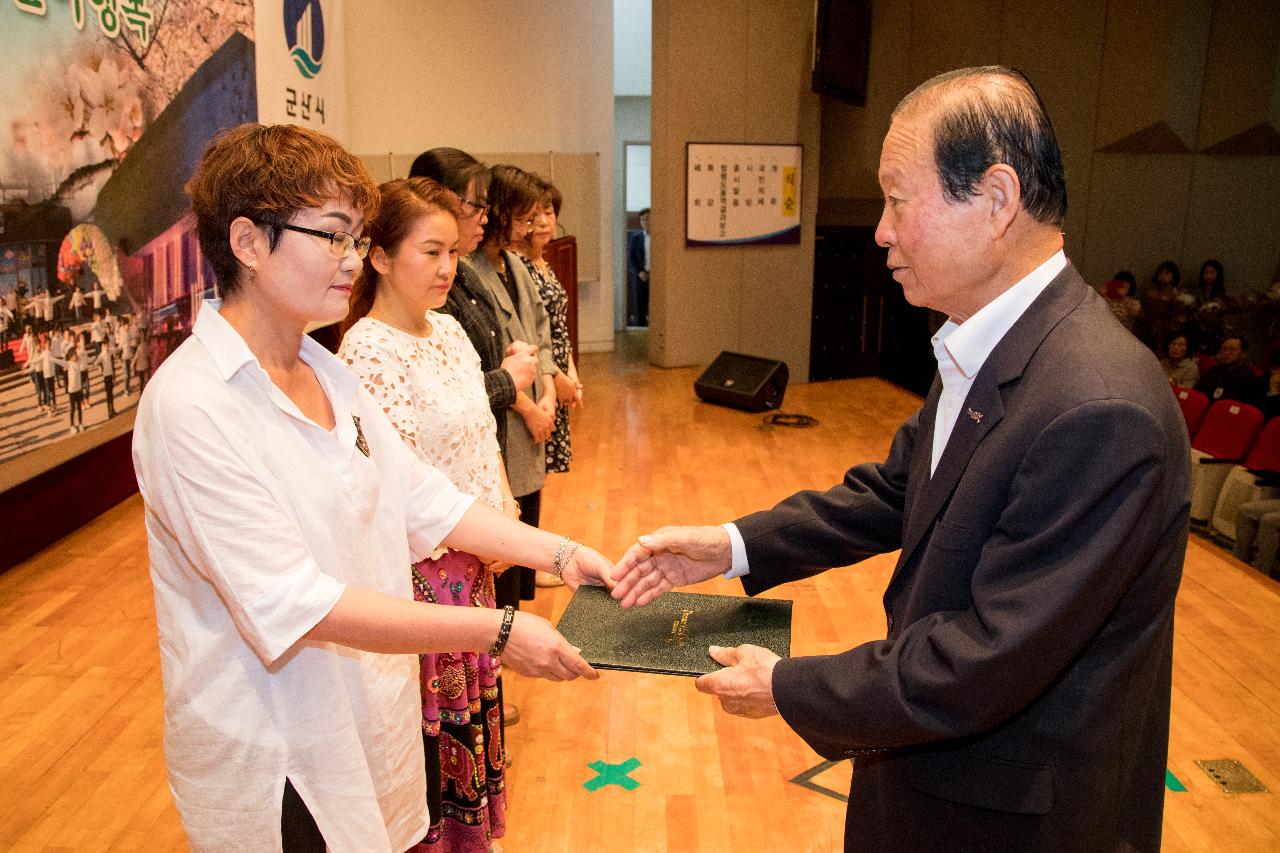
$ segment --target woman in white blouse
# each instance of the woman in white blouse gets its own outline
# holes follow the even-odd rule
[[[444,545],[494,558],[562,570],[567,583],[609,583],[610,563],[595,551],[520,523],[460,492],[442,473],[419,460],[344,364],[303,335],[308,323],[332,323],[346,316],[352,281],[368,243],[359,237],[379,198],[361,162],[327,136],[299,127],[245,125],[220,135],[207,147],[188,186],[201,250],[215,272],[224,301],[204,303],[191,336],[162,365],[140,398],[133,457],[143,495],[159,634],[165,706],[165,754],[174,798],[193,850],[404,851],[424,839],[428,830],[417,653],[449,651],[488,652],[519,673],[560,680],[595,673],[547,622],[532,614],[415,603],[406,567]]]
[[[339,355],[359,377],[417,457],[441,470],[457,487],[516,519],[519,509],[507,482],[478,354],[457,319],[436,311],[444,305],[456,272],[459,248],[458,199],[450,190],[427,178],[408,178],[381,184],[379,213],[366,229],[372,244],[354,288]],[[500,665],[486,654],[451,652],[423,655],[420,664],[424,743],[432,824],[425,847],[429,850],[483,852],[505,832],[504,756]],[[461,606],[494,608],[494,568],[472,553],[442,547],[411,569],[416,600]]]

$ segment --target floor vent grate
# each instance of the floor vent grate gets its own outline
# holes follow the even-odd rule
[[[1196,765],[1206,772],[1223,791],[1230,794],[1249,793],[1269,793],[1268,789],[1246,768],[1239,762],[1233,759],[1220,759],[1216,760],[1196,760]]]

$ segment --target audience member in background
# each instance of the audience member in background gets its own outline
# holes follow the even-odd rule
[[[377,210],[378,194],[360,160],[326,136],[298,126],[248,124],[219,134],[206,149],[188,186],[201,251],[214,270],[223,302],[205,302],[190,336],[165,361],[140,400],[132,447],[146,519],[162,659],[165,757],[174,800],[193,849],[402,853],[422,841],[430,829],[421,735],[422,711],[417,653],[484,650],[521,674],[563,678],[593,675],[589,666],[546,621],[530,614],[414,602],[408,566],[443,545],[487,556],[562,568],[569,583],[608,581],[609,563],[589,547],[568,552],[566,540],[521,524],[462,493],[443,474],[416,456],[347,366],[303,334],[308,325],[334,323],[348,314],[350,289],[369,242],[358,237]]]
[[[1244,503],[1238,508],[1236,516],[1236,536],[1233,546],[1233,553],[1242,561],[1251,562],[1264,573],[1274,577],[1280,577],[1280,565],[1277,558],[1280,553],[1280,499],[1265,499]]]
[[[1223,266],[1219,261],[1212,259],[1205,261],[1202,265],[1197,286],[1194,293],[1198,308],[1213,302],[1225,304],[1227,299]]]
[[[381,209],[365,231],[371,240],[362,275],[356,282],[338,356],[356,373],[414,453],[449,477],[456,487],[515,519],[518,507],[508,487],[478,355],[457,320],[436,310],[444,305],[454,277],[458,255],[457,195],[428,178],[408,178],[381,184]],[[420,674],[431,830],[421,850],[482,852],[505,832],[504,763],[499,661],[485,654],[465,651],[421,655]],[[464,607],[494,607],[494,574],[482,558],[457,548],[440,548],[411,568],[415,600]]]
[[[1159,265],[1149,286],[1141,296],[1142,327],[1145,331],[1142,339],[1156,352],[1162,343],[1181,330],[1188,312],[1179,297],[1180,270],[1175,262],[1167,260]]]
[[[1136,280],[1131,272],[1122,270],[1116,273],[1112,280],[1107,283],[1105,297],[1112,312],[1127,329],[1136,333],[1139,316],[1141,312],[1141,304],[1135,296],[1137,289]]]
[[[1222,265],[1217,260],[1208,260],[1202,265],[1198,285],[1194,293],[1196,300],[1196,310],[1189,320],[1194,327],[1199,352],[1206,353],[1216,352],[1225,334],[1225,325],[1228,314],[1233,306],[1226,294],[1225,281]]]
[[[1268,375],[1262,379],[1263,387],[1263,395],[1259,406],[1267,420],[1280,414],[1280,351],[1272,353],[1269,358],[1269,368]]]
[[[557,403],[554,430],[545,445],[547,474],[568,472],[572,458],[569,410],[581,404],[583,390],[574,361],[568,321],[568,295],[543,254],[546,247],[555,237],[558,215],[564,197],[554,185],[534,175],[543,192],[539,201],[532,231],[516,247],[534,280],[549,318],[553,357],[558,371],[553,378]],[[547,587],[561,586],[562,581],[544,572],[538,574],[537,585]]]
[[[1189,387],[1194,388],[1199,379],[1199,368],[1195,361],[1188,354],[1188,341],[1186,336],[1181,334],[1174,334],[1166,343],[1164,349],[1165,355],[1160,362],[1166,376],[1173,385],[1181,387]]]
[[[481,246],[469,255],[470,268],[487,289],[507,341],[526,341],[538,346],[539,372],[532,385],[520,387],[515,404],[507,410],[506,466],[511,490],[519,502],[521,520],[536,527],[540,519],[541,492],[546,472],[544,443],[553,431],[556,400],[553,376],[559,371],[553,360],[549,318],[529,271],[511,247],[525,238],[533,226],[533,219],[542,191],[529,174],[509,164],[492,167],[487,192],[489,213]],[[536,590],[534,571],[526,567],[517,567],[503,574],[501,585],[510,584],[524,600],[533,599]]]
[[[1241,337],[1231,336],[1223,339],[1218,352],[1215,365],[1205,372],[1195,386],[1197,390],[1207,395],[1213,400],[1230,399],[1255,405],[1259,403],[1265,388],[1260,378],[1249,364],[1246,357],[1247,344]]]

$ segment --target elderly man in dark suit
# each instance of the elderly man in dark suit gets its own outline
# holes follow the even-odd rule
[[[698,679],[698,689],[718,696],[725,710],[751,718],[777,713],[821,755],[856,759],[846,823],[846,850],[1158,851],[1160,843],[1169,713],[1174,606],[1186,543],[1190,469],[1186,430],[1157,362],[1121,325],[1063,256],[1061,230],[1067,198],[1059,152],[1044,106],[1026,78],[1009,68],[989,67],[946,73],[923,84],[898,106],[883,145],[879,175],[886,203],[876,236],[908,301],[940,310],[951,318],[933,339],[940,374],[922,408],[899,429],[885,462],[857,466],[826,492],[803,492],[724,527],[662,528],[633,545],[614,572],[624,606],[646,603],[668,589],[726,573],[752,594],[878,553],[902,550],[884,598],[888,636],[838,654],[781,659],[753,645],[710,651],[727,668]]]

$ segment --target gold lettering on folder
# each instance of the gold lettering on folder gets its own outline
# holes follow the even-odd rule
[[[687,639],[689,617],[695,612],[687,609],[682,609],[680,618],[673,621],[671,633],[667,640],[668,644],[674,643],[677,647],[683,647]]]

